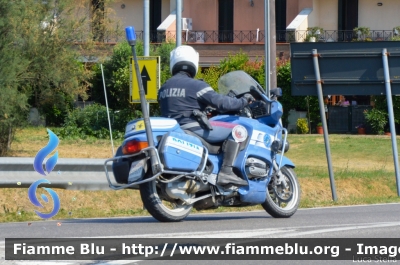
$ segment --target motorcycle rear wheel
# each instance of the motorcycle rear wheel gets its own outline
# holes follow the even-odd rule
[[[261,206],[272,216],[276,218],[288,218],[292,216],[297,210],[300,202],[300,196],[301,192],[299,183],[296,175],[292,168],[282,167],[281,171],[288,185],[285,187],[281,184],[274,187],[273,178],[270,182],[268,186],[266,201]],[[278,192],[281,195],[277,195]]]
[[[172,200],[162,193],[162,184],[156,180],[154,181],[148,182],[140,185],[140,192],[142,201],[144,206],[153,217],[159,221],[164,222],[177,222],[181,221],[187,217],[190,213],[192,209],[192,205],[184,205],[181,200]]]

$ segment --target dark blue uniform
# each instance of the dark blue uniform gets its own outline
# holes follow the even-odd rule
[[[192,111],[196,109],[203,111],[208,106],[215,108],[220,112],[238,111],[249,104],[245,98],[238,99],[218,94],[205,82],[191,78],[186,72],[179,72],[172,77],[163,84],[158,93],[158,101],[160,105],[162,117],[175,118],[183,129],[190,130],[201,136],[210,142],[217,142],[227,138],[232,128],[232,124],[227,124],[210,122],[214,129],[212,131],[202,130],[195,117],[193,116]]]

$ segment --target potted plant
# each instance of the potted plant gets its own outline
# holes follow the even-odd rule
[[[357,27],[353,29],[354,35],[357,37],[353,39],[356,41],[372,41],[370,34],[370,28],[368,27]]]
[[[384,131],[384,135],[391,136],[390,127],[388,123],[385,125]],[[397,119],[395,119],[396,124],[397,123]]]
[[[323,134],[323,129],[322,124],[320,121],[317,125],[316,130],[317,130],[317,134]]]
[[[396,26],[398,27],[394,27],[393,30],[393,38],[392,36],[391,41],[400,41],[400,26]]]
[[[359,135],[360,134],[365,135],[366,133],[366,128],[365,124],[360,124],[355,127],[357,130]]]
[[[320,38],[320,36],[324,34],[324,29],[320,27],[310,27],[308,28],[307,29],[307,35],[305,39],[306,42],[317,42]]]

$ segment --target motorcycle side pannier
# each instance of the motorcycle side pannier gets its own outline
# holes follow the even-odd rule
[[[158,149],[160,156],[161,161],[164,165],[165,169],[182,171],[187,172],[191,172],[197,170],[202,160],[203,152],[203,146],[199,138],[187,134],[176,132],[170,132],[165,134],[161,140]]]

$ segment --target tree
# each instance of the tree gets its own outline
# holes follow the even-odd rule
[[[95,39],[88,29],[97,25],[90,20],[91,2],[80,0],[54,0],[40,1],[34,0],[14,1],[0,0],[0,91],[1,95],[0,112],[0,137],[2,141],[0,155],[5,155],[4,139],[7,139],[7,146],[11,142],[13,133],[26,117],[28,106],[37,107],[39,111],[48,110],[48,116],[61,115],[55,118],[55,122],[62,120],[71,107],[73,101],[79,96],[83,99],[87,98],[86,92],[90,84],[91,71],[85,65],[83,58],[93,58],[94,55],[99,56],[100,46],[92,40],[99,40],[99,30],[102,37],[112,35],[113,30],[109,19],[100,20],[103,24],[101,28],[94,28]],[[100,10],[104,10],[104,4]]]
[[[27,97],[26,92],[18,87],[18,82],[26,78],[27,76],[25,70],[28,65],[28,61],[18,55],[17,49],[14,47],[20,42],[20,38],[16,38],[17,33],[13,25],[13,21],[8,18],[18,16],[18,12],[12,2],[7,0],[0,0],[0,12],[3,16],[0,16],[0,97],[0,156],[4,156],[9,148],[14,135],[16,126],[23,122],[27,107]]]
[[[60,109],[68,108],[68,103],[76,96],[86,97],[86,91],[89,84],[87,81],[90,76],[90,72],[86,70],[83,64],[78,61],[80,55],[77,49],[80,46],[74,46],[72,41],[76,40],[82,34],[85,24],[86,17],[73,19],[75,10],[70,0],[54,1],[45,1],[25,0],[24,4],[31,7],[21,11],[23,16],[18,27],[24,40],[21,46],[21,55],[30,62],[27,69],[29,76],[21,85],[26,88],[31,94],[29,102],[31,106],[42,110],[44,106],[54,106]]]
[[[21,10],[23,17],[19,22],[20,31],[23,32],[24,41],[22,47],[22,56],[30,61],[27,70],[30,76],[22,85],[30,91],[31,95],[29,102],[32,107],[36,107],[42,112],[46,112],[47,124],[59,125],[72,107],[72,103],[78,98],[87,99],[87,90],[91,85],[89,81],[93,73],[87,66],[85,61],[101,57],[105,39],[119,34],[118,23],[106,18],[105,13],[109,11],[108,5],[110,1],[101,0],[96,1],[56,0],[43,1],[25,0],[23,6],[30,6]],[[87,31],[90,27],[93,31]],[[59,117],[53,117],[59,113]]]

